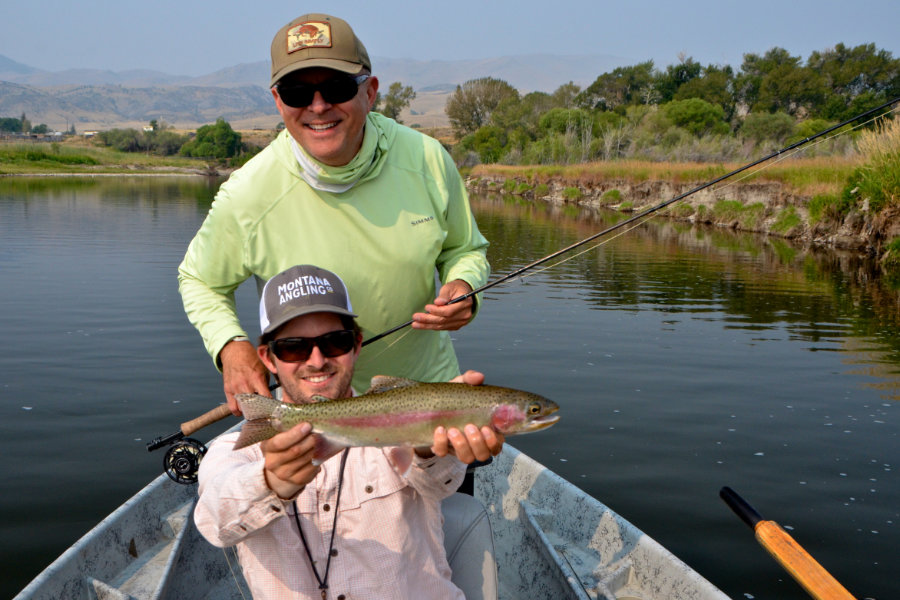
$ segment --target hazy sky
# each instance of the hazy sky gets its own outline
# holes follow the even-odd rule
[[[761,54],[776,45],[805,60],[813,50],[822,50],[841,42],[849,46],[870,42],[900,58],[900,0],[757,0],[753,1],[707,0],[479,0],[401,2],[397,0],[365,1],[332,0],[318,3],[290,2],[282,0],[158,0],[150,3],[127,0],[28,0],[10,8],[14,0],[1,0],[7,7],[0,22],[0,53],[20,63],[52,72],[76,67],[118,71],[145,68],[178,75],[200,75],[238,64],[268,59],[272,35],[286,22],[306,12],[324,11],[348,20],[374,57],[454,60],[538,53],[558,54],[605,54],[625,58],[631,64],[652,58],[659,69],[677,62],[680,52],[702,63],[730,64],[738,69],[746,52]]]

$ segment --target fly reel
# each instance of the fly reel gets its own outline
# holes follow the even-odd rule
[[[197,482],[199,465],[201,460],[207,451],[206,447],[196,439],[190,438],[184,438],[171,445],[165,454],[163,464],[165,473],[174,481],[181,484],[192,484]]]

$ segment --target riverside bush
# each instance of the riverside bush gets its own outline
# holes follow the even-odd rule
[[[579,188],[570,186],[565,188],[562,194],[565,200],[577,200],[582,197],[582,193]]]
[[[810,201],[808,205],[809,216],[811,225],[822,221],[835,222],[840,222],[848,214],[855,204],[851,193],[838,195],[832,194],[819,194],[814,196]]]
[[[843,194],[844,200],[858,202],[868,200],[870,210],[877,212],[887,207],[900,204],[900,123],[897,119],[889,120],[884,119],[874,130],[862,132],[858,141],[859,148],[867,161],[851,175]]]

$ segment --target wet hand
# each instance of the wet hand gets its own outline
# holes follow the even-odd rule
[[[466,372],[450,380],[453,383],[465,383],[471,385],[481,385],[484,383],[485,377],[483,373],[472,370],[467,370]]]
[[[505,439],[503,435],[487,426],[479,428],[473,424],[467,424],[462,431],[456,428],[445,429],[444,427],[439,427],[435,430],[434,443],[431,449],[434,454],[441,457],[452,453],[463,463],[470,464],[476,461],[485,461],[501,452]]]
[[[467,282],[460,280],[453,280],[442,286],[434,303],[426,305],[425,312],[415,313],[412,318],[412,328],[417,329],[440,330],[457,330],[466,325],[472,319],[474,303],[471,297],[453,304],[449,304],[452,299],[462,296],[472,291],[472,289]]]
[[[259,443],[265,457],[264,474],[267,486],[282,499],[292,498],[314,479],[321,467],[312,463],[317,440],[311,433],[312,429],[309,423],[301,423],[288,430]]]
[[[242,416],[240,409],[234,394],[247,393],[255,393],[266,396],[271,396],[268,386],[269,372],[260,360],[255,348],[249,341],[230,341],[221,351],[219,355],[222,367],[224,391],[229,408],[235,416]]]

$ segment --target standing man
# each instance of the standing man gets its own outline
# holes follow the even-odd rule
[[[504,438],[489,427],[465,426],[464,431],[436,429],[432,448],[349,448],[317,465],[311,461],[317,438],[304,422],[261,443],[233,450],[239,432],[227,433],[214,442],[199,467],[199,499],[194,515],[199,532],[216,547],[236,546],[244,574],[255,600],[282,598],[371,598],[464,600],[462,591],[453,584],[443,541],[441,501],[453,494],[462,479],[466,464],[500,453]],[[257,352],[262,362],[280,381],[286,402],[307,403],[353,396],[350,383],[361,340],[345,285],[335,273],[302,264],[277,275],[264,286],[260,305],[261,337]],[[484,378],[469,371],[465,381],[475,384]]]
[[[197,327],[211,356],[222,371],[226,396],[233,413],[240,414],[233,394],[244,392],[268,393],[268,373],[238,320],[234,304],[234,289],[253,275],[259,285],[292,264],[313,263],[342,274],[351,293],[368,298],[357,319],[366,338],[413,319],[413,331],[397,334],[366,347],[359,358],[354,382],[362,390],[373,375],[388,374],[426,381],[446,381],[460,373],[448,331],[461,328],[473,318],[477,308],[474,298],[448,305],[449,301],[487,282],[486,241],[477,228],[460,175],[441,143],[372,111],[378,87],[366,49],[345,21],[325,14],[307,14],[286,24],[272,41],[272,93],[286,128],[277,138],[222,185],[205,220],[188,249],[179,271],[179,287],[189,320]],[[443,285],[435,290],[435,272]]]

